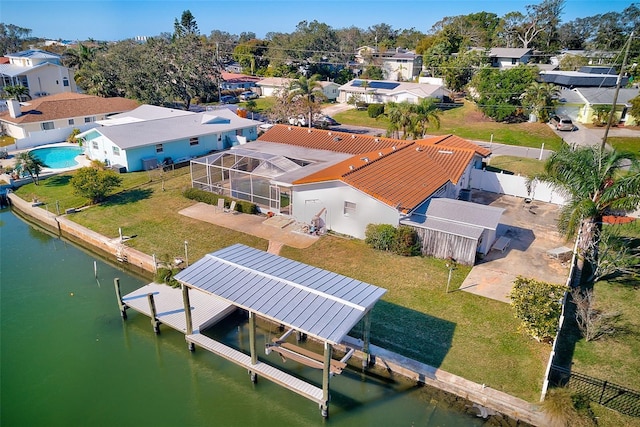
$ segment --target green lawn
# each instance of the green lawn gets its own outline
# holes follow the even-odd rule
[[[510,156],[498,156],[490,158],[490,163],[487,167],[487,170],[497,172],[501,172],[530,177],[541,174],[544,170],[544,161],[541,161],[534,159]]]
[[[522,335],[508,305],[463,292],[445,293],[448,270],[443,261],[418,257],[407,258],[372,250],[359,240],[325,236],[310,248],[301,250],[285,247],[281,255],[359,279],[390,290],[375,309],[372,326],[372,341],[381,346],[472,380],[532,401],[539,398],[542,377],[550,348]],[[160,259],[169,259],[184,253],[184,241],[188,240],[190,259],[195,260],[208,253],[238,242],[264,250],[269,246],[266,240],[181,216],[178,211],[194,203],[180,195],[190,184],[188,167],[165,176],[164,189],[161,177],[143,172],[132,174],[122,191],[98,206],[91,207],[68,217],[100,234],[116,237],[120,227],[124,234],[137,236],[127,244],[146,253],[155,254]],[[86,201],[73,196],[69,187],[70,175],[61,175],[48,184],[46,179],[38,186],[30,184],[18,189],[15,193],[28,200],[35,196],[47,204],[48,211],[54,211],[57,200],[63,207],[84,205]],[[462,267],[454,271],[451,289],[457,288],[468,273],[469,267]]]
[[[482,113],[478,111],[472,103],[465,102],[463,106],[442,112],[440,116],[440,129],[430,128],[427,133],[434,135],[454,134],[466,139],[500,143],[512,145],[539,148],[544,144],[546,149],[557,150],[562,142],[561,138],[556,135],[550,127],[543,123],[525,123],[511,124],[497,123],[483,117]],[[385,134],[388,123],[387,119],[383,117],[376,119],[368,117],[367,111],[351,109],[337,114],[333,117],[341,123],[361,126],[376,127],[381,129],[381,135]]]
[[[629,151],[634,153],[640,157],[640,138],[632,138],[612,137],[608,137],[607,140],[608,143],[618,150],[623,151]]]

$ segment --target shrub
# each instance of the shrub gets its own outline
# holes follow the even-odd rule
[[[375,249],[389,251],[393,248],[397,230],[395,227],[389,224],[368,224],[365,231],[365,243]]]
[[[368,116],[372,118],[376,118],[382,114],[384,113],[384,104],[370,104],[367,108],[368,112]]]
[[[75,175],[71,178],[70,182],[76,194],[90,199],[92,203],[98,203],[105,199],[110,192],[121,185],[122,179],[117,173],[111,170],[101,170],[91,167],[85,167],[78,169]]]
[[[415,256],[420,254],[420,244],[416,230],[409,226],[404,225],[398,227],[396,231],[393,246],[393,252],[399,255],[406,256]]]
[[[225,200],[225,205],[229,206],[232,199],[213,193],[195,188],[189,188],[183,192],[183,196],[189,199],[213,205],[217,205],[219,199],[221,198]],[[236,200],[236,206],[235,210],[242,213],[255,214],[259,212],[258,206],[256,204],[246,201],[240,200]]]
[[[525,332],[533,336],[537,341],[549,341],[555,336],[557,329],[562,307],[562,300],[567,287],[563,285],[553,284],[539,281],[518,276],[514,282],[514,286],[510,294],[511,304],[515,310],[515,317],[522,322],[521,329]]]
[[[157,269],[154,279],[156,283],[163,283],[168,285],[174,288],[180,287],[180,283],[174,279],[174,275],[181,271],[178,269],[170,269],[165,267],[161,267]]]

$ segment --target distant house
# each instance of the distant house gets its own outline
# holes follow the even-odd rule
[[[442,85],[389,81],[355,79],[339,87],[340,93],[337,100],[342,103],[347,103],[354,97],[365,103],[380,103],[395,102],[397,103],[405,101],[412,103],[419,103],[421,99],[428,98],[432,98],[441,101],[451,93]]]
[[[223,90],[228,90],[249,89],[256,86],[256,85],[261,79],[258,77],[237,73],[226,72],[222,72],[221,75],[222,79],[221,88]]]
[[[546,83],[552,83],[565,88],[574,88],[595,87],[599,88],[616,87],[618,76],[613,68],[609,67],[594,67],[586,66],[580,68],[579,71],[541,71],[540,76],[541,80]],[[624,76],[621,81],[621,85],[624,86],[628,83],[628,77]]]
[[[384,79],[391,81],[413,81],[420,75],[422,68],[422,56],[402,48],[398,48],[386,51],[378,51],[375,47],[367,46],[362,46],[356,50],[355,59],[356,64],[363,66],[367,64],[379,65],[383,72]]]
[[[275,96],[278,91],[284,90],[288,89],[293,79],[289,78],[277,77],[269,77],[263,79],[255,84],[260,88],[261,95],[267,97],[271,96]]]
[[[584,103],[579,110],[576,119],[581,123],[592,124],[596,115],[595,109],[599,106],[612,106],[615,93],[615,88],[577,88],[573,90]],[[640,117],[635,117],[629,114],[629,110],[631,106],[630,101],[634,98],[640,96],[640,89],[636,88],[620,88],[616,102],[616,111],[614,115],[614,124],[631,126],[632,125],[640,125]]]
[[[91,159],[103,161],[109,165],[130,171],[151,170],[162,164],[169,164],[183,161],[254,140],[257,136],[257,126],[260,122],[242,118],[227,108],[223,108],[199,113],[167,109],[160,107],[142,106],[128,114],[120,115],[113,118],[115,122],[105,121],[101,126],[78,135],[85,140],[85,154]]]
[[[132,110],[139,104],[135,101],[120,97],[106,98],[69,92],[37,98],[31,101],[21,103],[15,100],[7,100],[8,111],[0,114],[0,126],[3,132],[16,139],[17,146],[22,148],[48,143],[64,141],[73,129],[86,130],[96,126],[96,122],[112,115]]]
[[[275,96],[278,91],[284,90],[288,90],[294,79],[278,77],[272,77],[270,78],[265,78],[256,83],[256,84],[260,89],[262,96]],[[318,83],[327,100],[331,101],[335,101],[339,94],[339,85],[330,81],[319,81]]]
[[[61,56],[49,52],[36,49],[32,49],[6,55],[9,63],[0,63],[0,69],[1,87],[21,85],[29,89],[29,97],[33,98],[67,92],[77,92],[73,71],[61,65]]]
[[[265,210],[289,215],[297,221],[363,239],[366,226],[371,223],[399,224],[401,219],[414,214],[424,215],[429,200],[434,197],[457,198],[460,190],[469,188],[471,171],[491,152],[470,142],[451,135],[435,137],[416,142],[283,125],[275,125],[256,141],[202,158],[192,160],[192,170],[198,170],[191,176],[194,187],[257,203]]]
[[[488,52],[488,56],[492,67],[496,67],[502,69],[512,68],[520,65],[524,65],[528,63],[532,54],[532,49],[524,48],[501,48],[493,47]]]

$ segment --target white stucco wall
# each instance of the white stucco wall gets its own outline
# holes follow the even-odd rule
[[[292,215],[298,221],[309,224],[314,215],[316,215],[324,208],[326,209],[321,216],[329,230],[358,238],[364,239],[366,226],[371,223],[382,224],[390,224],[395,226],[399,225],[399,214],[395,209],[380,202],[360,191],[339,181],[335,181],[327,183],[309,184],[295,186],[292,192]],[[347,214],[344,213],[345,201],[356,203],[355,211]]]
[[[49,95],[67,92],[77,92],[76,85],[72,73],[68,68],[52,64],[48,64],[25,73],[28,81],[30,95],[35,98],[40,93],[45,93]],[[69,85],[64,87],[64,78],[66,77]]]

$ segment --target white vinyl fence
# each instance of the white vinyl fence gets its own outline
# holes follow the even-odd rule
[[[535,180],[530,183],[530,186],[527,185],[527,177],[502,173],[498,173],[479,169],[473,169],[471,175],[471,188],[496,193],[510,195],[545,202],[561,205],[566,203],[566,198],[559,192],[553,189],[549,184]]]

